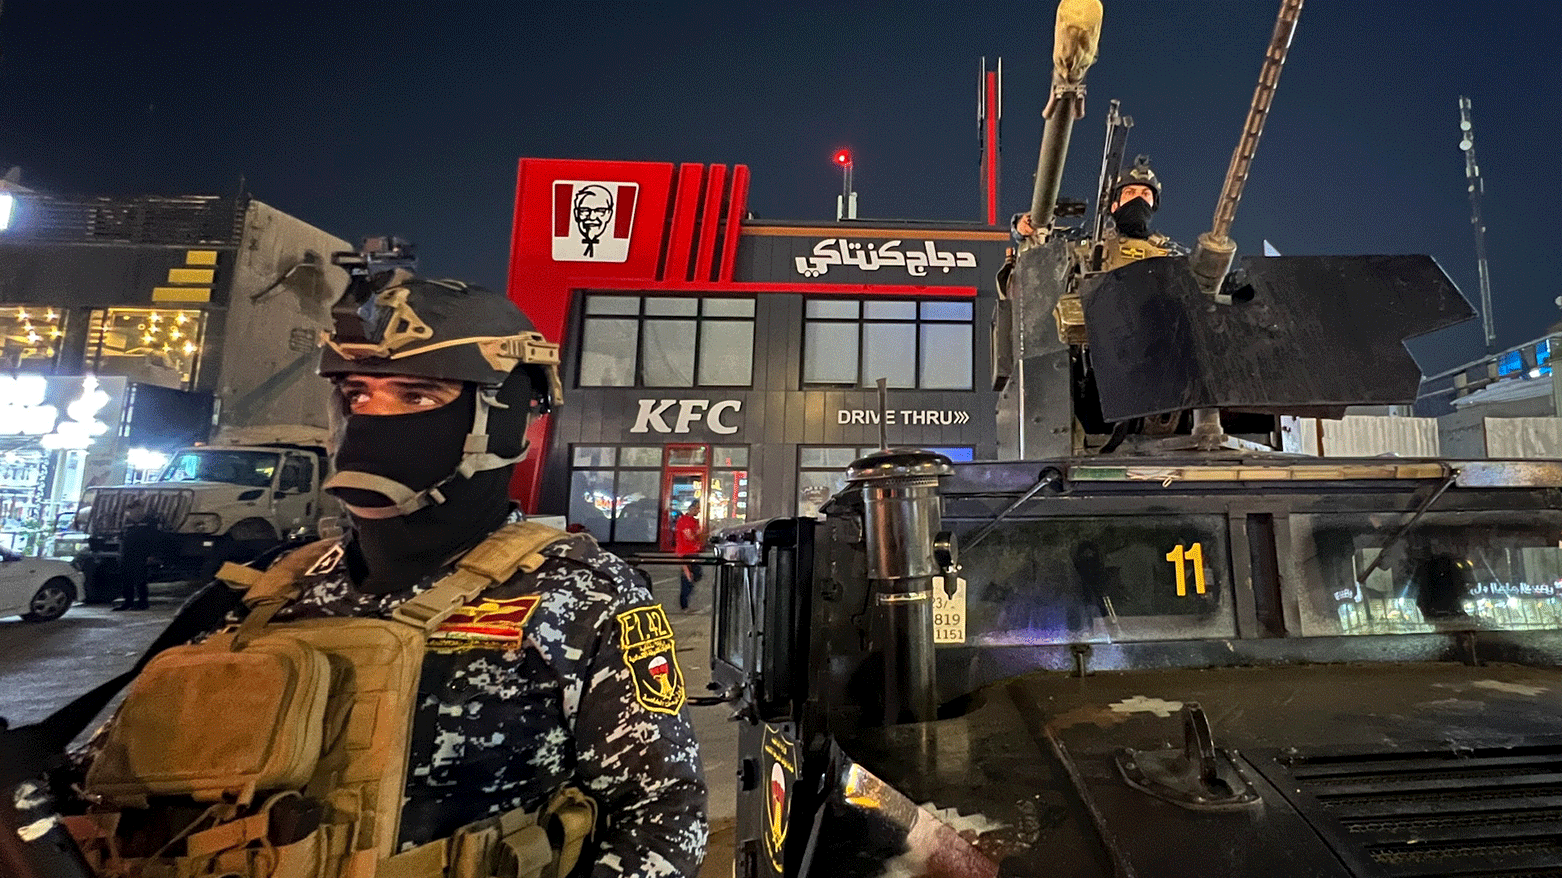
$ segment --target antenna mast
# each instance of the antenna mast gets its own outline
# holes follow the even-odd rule
[[[1459,99],[1461,139],[1459,145],[1466,158],[1467,189],[1469,194],[1472,213],[1471,220],[1474,231],[1486,353],[1495,352],[1495,333],[1488,264],[1484,241],[1484,226],[1481,216],[1481,198],[1484,188],[1475,152],[1470,98],[1460,95]]]

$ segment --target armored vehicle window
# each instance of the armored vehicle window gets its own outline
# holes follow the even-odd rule
[[[1401,513],[1304,515],[1291,517],[1291,540],[1295,571],[1301,583],[1301,622],[1304,635],[1421,633],[1441,630],[1562,628],[1562,549],[1558,542],[1562,513],[1529,511],[1521,513],[1429,513],[1398,542],[1388,545],[1405,520]],[[1386,545],[1383,560],[1359,588],[1356,579],[1368,567]]]
[[[1224,516],[1217,515],[1157,516],[1017,520],[1005,523],[976,547],[961,553],[967,587],[967,642],[993,645],[1154,640],[1230,637],[1236,635]]]

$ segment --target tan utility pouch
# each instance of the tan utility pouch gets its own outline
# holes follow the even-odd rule
[[[280,634],[260,638],[241,652],[230,651],[232,634],[224,634],[197,645],[172,648],[156,656],[136,679],[87,776],[87,787],[95,793],[122,802],[144,801],[147,796],[189,796],[197,801],[249,804],[257,790],[300,788],[313,776],[320,753],[331,675],[329,657],[305,642]]]
[[[449,839],[441,839],[399,854],[379,864],[375,878],[564,878],[574,869],[593,830],[596,816],[596,802],[575,787],[566,786],[557,791],[543,810],[531,812],[516,810],[461,827]]]
[[[556,530],[525,522],[506,526],[460,560],[456,571],[396,609],[392,620],[327,617],[268,625],[278,609],[297,594],[297,581],[334,546],[324,541],[298,550],[263,572],[227,565],[218,576],[244,589],[250,613],[239,627],[193,645],[172,648],[155,657],[133,684],[87,776],[86,792],[113,809],[155,809],[183,798],[210,806],[149,846],[126,848],[120,812],[101,812],[71,825],[99,875],[145,878],[340,878],[513,875],[522,878],[566,874],[579,856],[581,842],[591,829],[594,807],[579,793],[554,800],[545,813],[555,838],[537,825],[537,817],[516,812],[486,822],[481,845],[446,838],[414,850],[416,858],[395,853],[413,712],[427,633],[488,586],[542,565],[540,549],[564,535]],[[298,813],[311,814],[311,822],[301,826]],[[564,841],[556,859],[550,842]]]

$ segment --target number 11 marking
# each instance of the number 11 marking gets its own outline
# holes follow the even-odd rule
[[[1201,543],[1196,542],[1186,549],[1179,543],[1164,559],[1175,565],[1176,588],[1178,597],[1187,596],[1186,577],[1183,563],[1185,559],[1193,566],[1195,589],[1196,593],[1201,595],[1206,593],[1206,583]]]

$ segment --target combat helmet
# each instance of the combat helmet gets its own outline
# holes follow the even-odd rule
[[[545,413],[562,402],[558,345],[547,341],[516,305],[500,293],[458,281],[420,278],[404,268],[355,277],[332,309],[333,329],[322,332],[319,374],[330,379],[348,374],[405,375],[466,383],[475,387],[475,409],[458,468],[436,486],[419,491],[378,476],[339,470],[324,487],[376,492],[391,499],[389,506],[347,505],[360,517],[379,518],[403,515],[444,501],[439,487],[454,478],[509,466],[524,457],[525,445],[520,435],[530,414]],[[332,435],[340,435],[347,413],[344,405],[332,405]]]
[[[498,387],[519,367],[532,376],[540,410],[545,412],[562,401],[558,345],[548,342],[521,311],[502,294],[453,280],[422,279],[400,268],[351,285],[332,309],[333,329],[323,334],[319,374],[328,377],[344,374],[403,374]]]
[[[1131,185],[1141,185],[1149,187],[1154,192],[1154,199],[1151,207],[1158,210],[1161,197],[1161,185],[1156,175],[1150,165],[1150,158],[1146,155],[1139,155],[1131,168],[1126,169],[1121,173],[1112,190],[1112,198],[1114,203],[1124,187]]]

